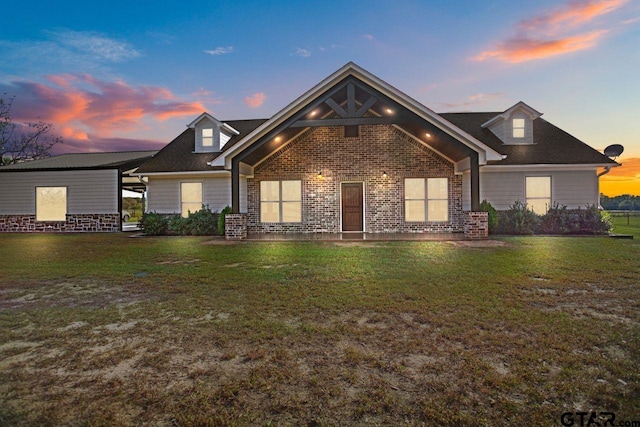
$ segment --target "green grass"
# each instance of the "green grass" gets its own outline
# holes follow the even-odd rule
[[[612,218],[613,229],[612,232],[618,234],[629,234],[634,236],[634,239],[640,239],[640,216],[631,216],[627,219],[626,217],[617,216]]]
[[[223,241],[192,237],[131,238],[126,235],[8,235],[0,237],[0,425],[119,425],[142,424],[195,425],[421,425],[559,425],[562,411],[615,411],[617,420],[635,420],[640,412],[639,373],[640,356],[639,323],[640,243],[636,240],[616,240],[605,237],[535,237],[505,238],[479,246],[450,242],[280,242],[227,243]]]

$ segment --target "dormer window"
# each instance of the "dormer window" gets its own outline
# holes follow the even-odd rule
[[[194,129],[195,136],[194,147],[194,153],[215,153],[220,152],[225,145],[235,136],[241,133],[226,123],[220,121],[207,113],[203,113],[196,119],[188,125],[189,129]]]
[[[211,128],[203,128],[202,131],[202,146],[205,147],[212,147],[213,145],[213,129]]]
[[[515,138],[524,138],[525,136],[525,119],[521,118],[516,118],[512,120],[512,136]]]
[[[534,144],[534,124],[536,119],[542,115],[542,114],[522,102],[519,102],[510,108],[492,118],[480,126],[489,130],[506,145],[523,145]]]

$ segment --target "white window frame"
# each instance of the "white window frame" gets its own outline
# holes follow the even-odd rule
[[[35,211],[36,221],[41,222],[65,222],[68,211],[68,187],[64,186],[35,186]],[[53,216],[45,214],[41,212],[39,200],[42,196],[40,192],[41,189],[54,189],[63,190],[64,202],[64,214],[57,216]]]
[[[293,224],[302,222],[302,180],[266,180],[260,182],[260,223],[289,223]],[[298,182],[300,186],[299,200],[283,200],[283,182]],[[300,207],[300,218],[296,221],[284,221],[284,205],[289,203],[299,203]],[[278,200],[263,200],[263,183],[272,183],[277,181],[278,185]],[[278,208],[278,221],[263,221],[263,204],[277,204]]]
[[[525,176],[525,202],[528,208],[532,210],[538,214],[543,215],[551,208],[552,204],[552,177],[547,175],[545,176]],[[529,196],[529,188],[528,181],[531,179],[539,179],[541,178],[548,179],[548,196]],[[545,212],[537,212],[531,207],[532,205],[531,201],[542,201],[542,200],[546,201],[546,208]]]
[[[203,201],[204,185],[202,181],[181,181],[180,184],[180,215],[184,218],[188,217],[188,212],[196,212],[202,209]],[[185,201],[183,197],[184,192],[182,186],[186,184],[188,185],[191,184],[200,184],[200,201],[195,200],[191,200]],[[185,212],[185,205],[197,204],[198,204],[198,208],[196,210],[192,211],[188,209]]]
[[[447,222],[450,220],[449,209],[449,205],[450,191],[449,186],[450,182],[448,177],[441,177],[421,178],[407,177],[404,182],[405,188],[404,204],[405,208],[405,222],[413,223],[418,222]],[[424,181],[424,196],[420,198],[407,198],[406,194],[407,182],[408,179],[420,179]],[[444,179],[446,180],[447,194],[446,199],[440,198],[429,197],[429,180]],[[424,218],[417,220],[407,220],[407,201],[422,201],[424,204]],[[429,216],[429,205],[430,201],[446,201],[446,219],[432,220]]]
[[[513,118],[512,121],[512,137],[520,139],[525,138],[526,134],[526,120],[523,118]],[[520,120],[522,124],[521,126],[516,126],[516,121],[520,124]],[[518,134],[516,134],[516,131],[518,131]]]
[[[208,148],[213,147],[214,139],[214,129],[212,128],[202,128],[201,131],[201,141],[202,147],[206,147]],[[209,136],[205,136],[205,131],[210,131],[211,135]]]

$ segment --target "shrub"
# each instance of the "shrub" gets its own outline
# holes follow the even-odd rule
[[[589,206],[585,209],[569,209],[565,206],[554,205],[542,218],[540,232],[547,234],[606,234],[611,228],[610,218],[608,213],[599,210],[595,205]]]
[[[189,234],[188,231],[188,218],[184,218],[179,215],[172,215],[168,220],[168,229],[173,233],[180,235],[185,235]]]
[[[568,234],[579,228],[579,223],[577,215],[568,210],[566,206],[560,206],[556,204],[547,211],[547,213],[541,217],[541,223],[540,232],[547,234]]]
[[[488,214],[488,221],[489,233],[495,233],[498,225],[498,215],[496,210],[485,198],[480,205],[480,211],[487,212]]]
[[[540,217],[531,210],[521,201],[516,201],[510,208],[509,210],[501,212],[498,223],[497,232],[501,234],[534,234],[538,229],[540,221]]]
[[[599,210],[594,204],[585,208],[572,209],[556,204],[548,210],[546,214],[541,216],[528,209],[524,203],[518,201],[511,206],[509,210],[499,212],[499,220],[497,232],[503,234],[583,234],[606,234],[612,229],[609,213]]]
[[[166,217],[162,215],[155,213],[144,213],[140,221],[140,225],[142,230],[145,234],[153,236],[162,235],[166,235],[168,231],[168,221]]]
[[[225,222],[226,215],[232,211],[231,207],[230,206],[226,206],[220,213],[218,219],[217,228],[219,236],[220,235],[225,235],[225,228],[226,220]]]
[[[184,218],[178,215],[172,216],[168,223],[169,229],[176,234],[185,235],[215,235],[217,230],[218,214],[211,211],[208,207],[203,205],[201,209],[195,212],[189,212],[188,217]]]

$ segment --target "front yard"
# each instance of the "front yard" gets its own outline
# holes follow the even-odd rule
[[[559,425],[562,412],[591,411],[615,413],[616,421],[640,420],[640,241],[590,237],[570,238],[540,237],[504,238],[480,244],[465,242],[260,242],[231,244],[206,238],[130,238],[128,234],[94,235],[0,235],[0,425],[369,425]]]

